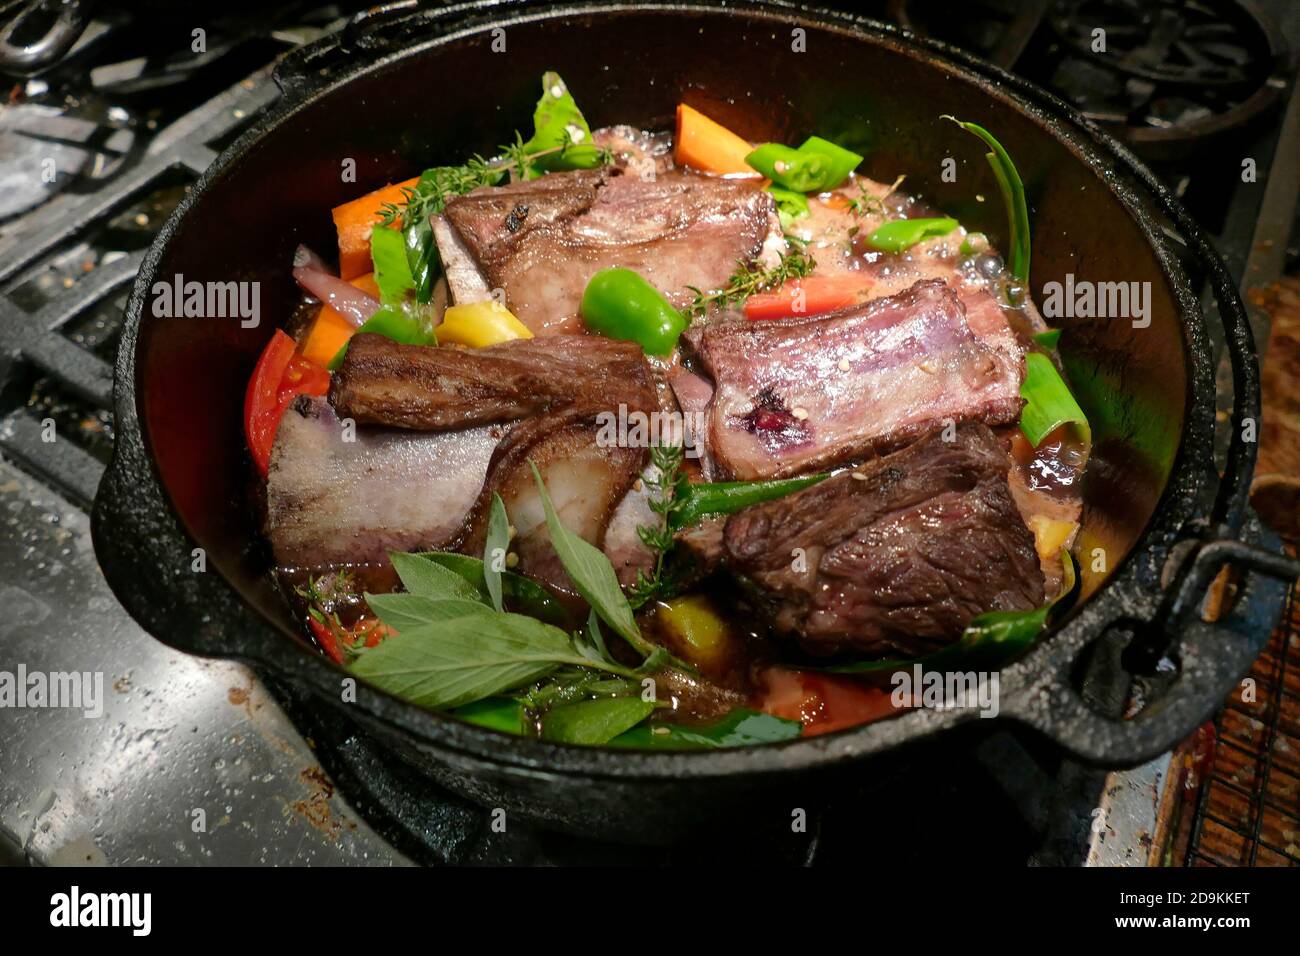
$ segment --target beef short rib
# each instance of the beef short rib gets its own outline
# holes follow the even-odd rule
[[[756,587],[777,631],[798,637],[807,651],[825,655],[849,650],[868,656],[917,656],[954,641],[975,615],[991,610],[1028,610],[1043,602],[1043,579],[1033,540],[1008,491],[1009,455],[988,426],[972,422],[953,429],[947,442],[941,429],[902,449],[791,495],[744,510],[728,519],[724,537],[725,559],[731,569]]]

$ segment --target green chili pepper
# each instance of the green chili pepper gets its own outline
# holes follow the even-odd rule
[[[862,163],[864,157],[818,136],[811,136],[798,148],[801,153],[817,153],[829,159],[829,171],[827,185],[819,187],[817,191],[836,188]]]
[[[384,303],[369,319],[358,328],[356,334],[371,333],[382,335],[402,344],[427,345],[437,345],[436,339],[426,310],[412,302]],[[345,343],[328,366],[331,371],[338,370],[346,356],[349,343]]]
[[[776,203],[783,230],[787,229],[792,221],[809,215],[809,203],[805,194],[773,185],[769,185],[766,190],[771,193]]]
[[[398,230],[377,226],[372,230],[370,241],[375,281],[380,293],[381,301],[386,304],[399,303],[416,287],[408,260],[405,235]]]
[[[1052,350],[1056,348],[1059,342],[1062,333],[1062,329],[1050,329],[1044,332],[1034,334],[1033,339],[1046,350]]]
[[[894,220],[883,224],[867,236],[866,241],[872,248],[889,253],[900,253],[925,239],[948,234],[959,226],[957,220],[947,217]]]
[[[1086,441],[1091,442],[1090,426],[1086,417],[1049,356],[1040,352],[1028,352],[1025,356],[1025,375],[1020,392],[1026,403],[1022,410],[1020,425],[1022,431],[1035,448],[1051,433],[1064,423],[1074,423],[1080,428]]]
[[[819,474],[787,479],[701,483],[691,483],[683,479],[679,483],[675,496],[677,504],[670,516],[672,531],[688,527],[709,516],[729,515],[756,504],[781,497],[824,480],[828,475]]]
[[[663,357],[670,353],[687,324],[685,318],[658,291],[636,272],[623,268],[609,268],[597,272],[589,281],[581,301],[581,313],[588,327],[598,333],[608,337],[638,342],[647,354]]]
[[[949,120],[981,139],[991,150],[985,155],[1003,195],[1009,226],[1011,251],[1008,261],[1009,270],[1023,285],[1027,285],[1029,278],[1031,242],[1027,202],[1023,183],[1007,151],[986,129],[974,123],[961,121],[949,115],[941,117]]]
[[[770,143],[760,146],[746,157],[746,163],[771,180],[778,187],[801,193],[820,192],[837,187],[861,161],[863,157],[814,135],[797,149],[782,144]]]

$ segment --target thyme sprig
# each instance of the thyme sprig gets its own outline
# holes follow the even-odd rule
[[[655,553],[653,568],[648,576],[638,569],[636,582],[629,589],[628,598],[633,607],[638,608],[653,600],[671,596],[676,588],[675,576],[666,569],[666,558],[674,543],[671,517],[685,503],[677,493],[679,483],[685,478],[681,471],[684,455],[682,445],[656,445],[651,447],[651,463],[653,468],[642,478],[649,490],[649,506],[661,520],[652,525],[638,525],[637,533],[642,542]]]
[[[754,268],[740,261],[724,288],[715,292],[706,293],[695,287],[688,287],[696,296],[684,311],[688,318],[698,318],[715,309],[742,303],[752,295],[773,290],[790,280],[807,277],[816,269],[816,261],[806,250],[802,241],[787,235],[788,251],[782,254],[777,265],[769,269]]]
[[[417,221],[427,220],[431,215],[441,214],[449,200],[484,186],[498,186],[507,178],[517,182],[540,176],[537,161],[547,156],[562,154],[574,146],[570,134],[566,133],[566,141],[560,145],[530,153],[521,135],[516,131],[515,142],[498,147],[501,155],[491,161],[476,154],[460,166],[434,167],[425,171],[416,186],[403,188],[405,202],[382,204],[379,221],[380,225],[405,229]],[[608,165],[614,161],[612,151],[607,147],[597,147],[600,165]]]
[[[863,185],[859,184],[859,195],[847,201],[851,212],[858,216],[875,215],[887,217],[888,211],[884,205],[885,201],[899,189],[905,179],[905,175],[900,175],[883,195],[877,197],[869,193]]]

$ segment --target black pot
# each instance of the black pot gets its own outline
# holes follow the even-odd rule
[[[1229,275],[1186,214],[1129,154],[1050,95],[959,52],[853,16],[765,4],[590,4],[543,8],[514,3],[476,3],[427,12],[399,6],[360,16],[341,34],[294,53],[280,67],[283,101],[214,163],[165,226],[147,255],[131,296],[116,367],[117,442],[94,509],[95,548],[109,582],[128,610],[161,640],[185,652],[244,660],[269,677],[341,707],[433,779],[486,804],[587,835],[657,841],[797,780],[803,794],[830,769],[932,737],[975,717],[972,711],[925,711],[823,737],[735,751],[672,754],[566,747],[501,735],[425,711],[362,685],[350,705],[340,702],[344,673],[305,642],[272,584],[252,510],[246,503],[241,411],[244,384],[277,319],[290,315],[299,295],[287,269],[295,246],[332,247],[331,207],[372,187],[497,146],[528,120],[542,71],[559,68],[594,126],[618,122],[665,128],[682,98],[753,140],[793,141],[810,132],[869,146],[866,173],[886,181],[905,171],[910,189],[1006,246],[998,188],[975,143],[940,118],[942,113],[977,120],[995,132],[1018,163],[1032,203],[1034,289],[1065,278],[1150,282],[1154,319],[1142,330],[1120,321],[1066,320],[1061,349],[1078,397],[1094,424],[1095,450],[1084,491],[1084,603],[1065,623],[1002,673],[1002,715],[1036,728],[1079,758],[1127,766],[1164,751],[1212,713],[1267,640],[1284,587],[1257,571],[1295,575],[1294,565],[1240,541],[1255,447],[1241,440],[1243,421],[1259,416],[1258,378],[1249,327]],[[1178,665],[1176,678],[1132,720],[1094,712],[1076,689],[1079,661],[1101,638],[1128,643],[1130,664],[1166,656]],[[200,281],[257,280],[262,288],[263,327],[243,330],[237,320],[159,319],[150,314],[150,287],[177,274]],[[1221,481],[1213,467],[1214,381],[1204,315],[1166,235],[1176,236],[1211,284],[1234,368],[1235,418],[1227,471]],[[1232,612],[1212,626],[1194,613],[1207,581],[1228,560],[1247,565]],[[941,161],[957,158],[959,186],[941,182]],[[341,182],[343,160],[356,160],[357,183]],[[206,551],[207,573],[191,572],[195,547]],[[792,53],[792,40],[802,35],[807,53]]]

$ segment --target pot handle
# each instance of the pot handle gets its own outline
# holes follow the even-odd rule
[[[16,4],[5,5],[0,12],[8,22],[0,29],[0,71],[21,76],[33,76],[54,65],[79,39],[88,24],[94,0],[21,0]]]
[[[1152,649],[1176,646],[1180,661],[1178,672],[1163,693],[1129,719],[1103,714],[1089,704],[1075,685],[1082,646],[1063,656],[1056,667],[1017,690],[1002,708],[1005,715],[1045,734],[1073,756],[1089,763],[1116,767],[1137,765],[1171,749],[1218,710],[1267,642],[1289,586],[1300,577],[1300,560],[1235,540],[1214,540],[1201,545],[1185,563],[1162,613],[1152,622],[1116,619],[1108,629],[1130,630],[1134,636],[1120,658],[1129,674],[1158,674],[1158,668],[1146,664]],[[1199,613],[1207,586],[1229,563],[1247,571],[1232,611],[1213,623],[1204,622]]]

